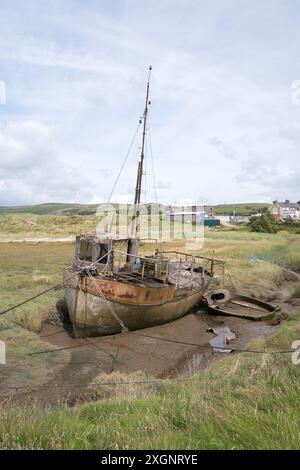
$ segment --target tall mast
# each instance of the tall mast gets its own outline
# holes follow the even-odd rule
[[[150,77],[152,66],[149,66],[149,71],[147,85],[146,94],[145,107],[143,115],[143,131],[142,138],[141,155],[139,165],[138,164],[137,180],[135,192],[135,199],[134,203],[137,207],[136,216],[138,217],[140,210],[140,206],[139,208],[141,198],[142,182],[143,171],[144,157],[145,139],[146,133],[146,128],[148,111],[149,101],[149,95]]]
[[[149,100],[150,74],[151,75],[152,66],[149,66],[149,71],[146,92],[145,106],[143,116],[142,118],[143,122],[143,129],[141,150],[140,161],[138,162],[138,166],[136,183],[134,205],[134,215],[132,221],[132,237],[128,243],[128,254],[132,254],[137,255],[138,249],[138,241],[140,226],[139,221],[141,209],[140,205],[141,201],[142,183],[143,174],[144,156],[145,143],[147,124],[148,107],[150,103]]]

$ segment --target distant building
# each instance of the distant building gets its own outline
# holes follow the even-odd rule
[[[236,215],[234,215],[229,217],[230,223],[235,224],[244,223],[248,223],[250,219],[250,216]],[[255,216],[260,216],[260,214],[255,214]]]
[[[285,202],[280,202],[278,200],[274,201],[270,207],[269,211],[274,215],[277,220],[295,222],[300,221],[300,201],[296,202],[292,202],[288,200],[283,201]]]
[[[178,221],[182,222],[183,221],[189,223],[193,221],[194,220],[200,220],[200,218],[204,219],[204,213],[203,206],[185,206],[179,207],[169,206],[165,212],[165,220]]]
[[[221,226],[221,222],[219,218],[205,218],[204,221],[204,227],[208,227],[212,228],[219,227]]]
[[[180,222],[184,221],[190,223],[194,221],[197,223],[204,223],[204,226],[213,227],[220,226],[220,220],[215,218],[213,208],[212,206],[202,205],[196,205],[198,206],[175,207],[169,206],[165,213],[165,220],[180,221]]]
[[[205,217],[210,218],[214,218],[214,210],[212,206],[204,205],[203,208],[205,215]]]

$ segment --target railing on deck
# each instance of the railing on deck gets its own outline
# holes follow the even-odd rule
[[[211,250],[197,255],[187,253],[174,250],[164,251],[159,251],[157,257],[145,257],[128,253],[124,251],[112,248],[107,255],[107,262],[102,272],[105,273],[109,264],[114,266],[114,270],[117,272],[122,272],[122,268],[126,267],[128,256],[132,260],[139,260],[139,264],[131,272],[138,272],[143,280],[152,269],[154,274],[148,277],[157,277],[165,282],[168,278],[169,264],[167,261],[165,272],[163,264],[161,264],[161,270],[160,275],[157,276],[159,261],[168,257],[170,262],[170,256],[174,255],[179,262],[178,265],[178,276],[176,282],[179,286],[181,280],[183,263],[187,263],[190,265],[189,270],[191,274],[189,281],[184,286],[187,284],[192,288],[193,284],[195,269],[201,268],[202,280],[205,276],[205,273],[213,276],[215,265],[224,265],[224,262],[215,258],[215,250]],[[123,274],[126,275],[126,269]],[[166,275],[161,274],[162,272]]]
[[[163,251],[160,253],[167,255],[175,255],[177,260],[179,257],[179,264],[177,284],[181,283],[180,282],[181,276],[182,264],[183,260],[191,265],[190,272],[191,270],[191,278],[189,282],[190,286],[192,286],[193,278],[193,274],[196,267],[201,267],[202,273],[202,279],[207,271],[213,277],[215,265],[226,265],[223,261],[215,258],[215,250],[211,250],[204,252],[199,255],[194,255],[179,251],[175,250],[170,250],[168,251]],[[199,263],[197,263],[197,260],[202,261]]]

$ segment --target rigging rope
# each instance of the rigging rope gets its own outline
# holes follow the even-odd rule
[[[152,146],[151,132],[150,121],[149,116],[148,118],[149,125],[148,128],[149,140],[150,154],[152,170],[153,185],[154,189],[155,199],[155,203],[158,204],[158,200],[157,189],[155,172],[154,165],[154,160]]]
[[[144,163],[144,169],[143,173],[144,177],[144,204],[148,203],[147,202],[147,173],[148,155],[148,142],[147,133],[145,136],[145,144]]]
[[[123,322],[118,316],[115,312],[111,304],[103,293],[99,285],[98,285],[88,269],[86,270],[88,276],[95,284],[96,289],[100,295],[106,302],[108,307],[116,321],[118,322],[122,329],[122,332],[124,332],[128,331]]]
[[[99,319],[96,319],[98,325],[103,328],[108,328],[112,326],[114,324],[112,323],[109,325],[105,325],[101,323]],[[80,283],[78,279],[77,278],[77,283],[80,291],[81,291],[82,294],[83,292],[81,288],[81,281]],[[87,305],[85,301],[85,307],[86,309],[86,305]],[[86,329],[86,324],[85,327]],[[88,275],[88,272],[87,273]],[[76,328],[76,325],[75,326]]]
[[[116,187],[120,177],[125,165],[130,153],[135,140],[141,125],[141,122],[143,121],[140,120],[136,130],[133,138],[131,142],[128,150],[126,154],[120,169],[114,184],[110,194],[107,201],[107,205],[109,203]]]
[[[227,273],[228,277],[230,281],[234,291],[238,291],[237,290],[235,283],[233,282],[229,267],[227,262],[225,262],[225,266]]]
[[[275,350],[254,350],[238,348],[231,347],[229,345],[226,347],[218,347],[214,346],[213,349],[226,350],[231,350],[234,352],[248,353],[261,354],[286,354],[295,352],[295,349]],[[98,341],[87,341],[84,343],[54,349],[50,350],[49,349],[45,350],[37,351],[23,355],[21,356],[33,356],[43,354],[53,353],[61,351],[74,349],[85,346],[90,345],[95,345],[100,343],[104,343],[105,338],[101,337]],[[131,334],[138,336],[169,342],[176,344],[180,344],[190,346],[207,349],[210,346],[207,344],[191,343],[186,341],[176,340],[171,338],[161,337],[130,331]],[[123,334],[121,333],[109,336],[119,337]]]
[[[282,350],[270,350],[272,351],[264,350],[265,351],[259,350],[250,350],[231,347],[228,344],[228,347],[217,347],[213,346],[213,349],[227,350],[231,350],[234,352],[242,352],[259,354],[280,354],[291,353],[295,351],[294,349]],[[145,334],[133,332],[130,332],[133,334],[144,337],[170,342],[178,344],[188,345],[191,346],[207,348],[209,346],[196,343],[191,343],[178,340],[174,340],[170,338],[160,337]]]
[[[78,389],[83,388],[87,388],[87,390],[87,391],[91,391],[87,387],[91,385],[91,387],[114,386],[127,385],[134,385],[157,384],[165,384],[172,385],[177,382],[179,383],[203,381],[203,376],[199,377],[189,377],[177,378],[155,379],[149,379],[134,381],[112,382],[99,382],[92,384],[80,384],[75,382],[69,382],[66,384],[58,384],[47,387],[47,390],[64,389],[72,388],[76,387],[75,394]],[[1,389],[14,390],[26,390],[29,386],[6,386]],[[31,390],[28,394],[33,392]]]
[[[67,281],[73,278],[82,272],[87,269],[90,269],[107,256],[108,256],[111,250],[110,251],[91,264],[87,267],[85,267],[74,273],[68,277],[57,284],[31,297],[0,312],[0,316],[7,313],[41,296],[59,287],[65,283]]]
[[[168,381],[171,386],[173,382],[185,382],[202,381],[204,377],[194,378],[185,377],[183,378],[172,378],[148,380],[131,381],[117,382],[106,382],[91,384],[92,387],[111,386],[127,385],[146,384],[158,384],[163,383],[167,385]],[[85,388],[90,384],[84,385],[86,384],[79,384],[75,382],[70,382],[66,384],[60,384],[54,385],[50,387],[47,387],[47,389],[55,389],[59,388],[61,389],[71,387],[75,387],[73,386]],[[7,386],[6,389],[10,390],[16,390],[29,388],[25,386]],[[31,393],[33,392],[28,392]]]

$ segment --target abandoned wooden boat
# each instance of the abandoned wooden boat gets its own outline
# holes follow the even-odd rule
[[[276,312],[280,311],[280,308],[269,303],[252,297],[229,292],[224,290],[214,292],[210,292],[204,295],[204,302],[206,302],[209,312],[215,315],[224,316],[231,316],[255,321],[262,320],[268,320],[273,318]]]
[[[127,238],[114,237],[107,233],[100,236],[78,236],[76,240],[75,253],[72,267],[64,269],[64,285],[66,301],[75,336],[90,335],[104,335],[118,333],[125,329],[134,330],[169,322],[185,315],[200,302],[211,281],[214,271],[214,255],[193,256],[187,253],[164,252],[157,250],[150,256],[140,256],[139,251],[140,239],[139,235],[141,204],[141,195],[147,115],[148,113],[149,81],[148,77],[145,110],[142,118],[143,126],[141,151],[137,174],[131,236]]]
[[[64,270],[64,282],[65,294],[69,315],[73,325],[75,336],[90,335],[103,335],[121,332],[124,329],[135,330],[168,322],[176,319],[186,314],[198,304],[209,285],[213,275],[214,263],[213,257],[201,256],[182,255],[175,252],[168,254],[169,258],[162,252],[158,252],[152,256],[142,257],[135,255],[130,256],[135,262],[125,262],[120,266],[118,259],[120,255],[125,257],[126,253],[119,251],[118,246],[120,239],[100,239],[96,237],[79,236],[76,240],[75,254],[72,268]],[[108,254],[106,258],[98,262],[99,254],[106,250]]]

